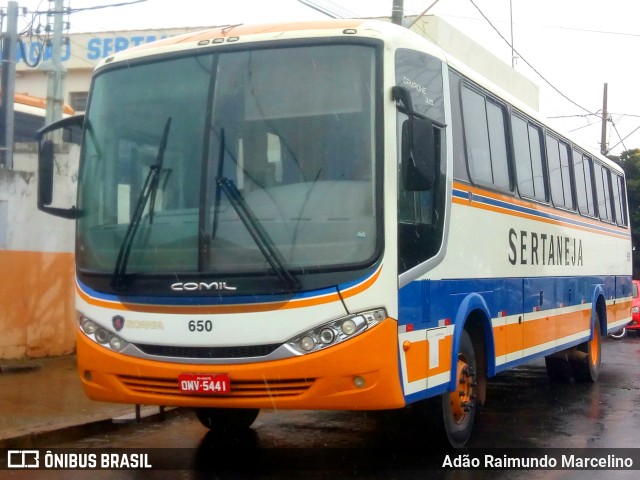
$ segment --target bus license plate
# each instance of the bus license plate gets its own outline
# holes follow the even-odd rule
[[[197,374],[185,373],[178,376],[179,389],[183,393],[219,394],[226,394],[230,393],[230,380],[228,374]]]

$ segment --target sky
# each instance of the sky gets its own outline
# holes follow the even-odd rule
[[[640,148],[640,96],[636,93],[640,77],[640,31],[637,27],[640,19],[640,3],[632,0],[477,0],[438,0],[428,13],[438,15],[508,64],[512,64],[512,49],[496,31],[513,44],[518,54],[514,68],[540,86],[540,112],[550,119],[551,125],[596,150],[600,150],[601,122],[604,83],[608,83],[608,148],[613,155],[627,149]],[[134,4],[74,12],[69,19],[72,33],[136,29],[210,26],[226,24],[322,19],[326,16],[296,0],[145,0]],[[338,4],[359,17],[390,16],[393,0],[316,0],[318,4]],[[136,0],[63,0],[73,9],[128,3]],[[435,0],[404,0],[405,14],[419,14],[432,4]],[[46,10],[50,0],[17,0],[20,7],[26,7],[29,11]],[[27,23],[26,17],[19,20],[19,28]]]

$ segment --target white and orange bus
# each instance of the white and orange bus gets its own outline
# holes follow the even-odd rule
[[[211,428],[250,426],[261,409],[395,409],[431,398],[449,439],[454,446],[464,445],[470,436],[478,404],[485,402],[487,378],[535,358],[546,358],[549,374],[593,382],[599,376],[601,338],[629,322],[631,298],[631,243],[623,172],[618,166],[550,128],[537,114],[424,39],[405,29],[377,20],[337,20],[328,22],[226,27],[164,40],[108,57],[95,69],[87,113],[42,129],[40,208],[76,219],[77,254],[78,367],[87,396],[104,401],[195,407],[200,422]],[[69,209],[49,206],[52,187],[46,174],[54,155],[46,133],[70,125],[84,126],[77,205]]]
[[[36,133],[45,125],[46,105],[46,99],[34,96],[24,93],[15,93],[14,98],[14,142],[19,143],[30,143],[36,141]],[[70,105],[63,104],[63,115],[66,117],[74,115],[76,113]],[[0,127],[4,129],[4,118],[0,118]]]

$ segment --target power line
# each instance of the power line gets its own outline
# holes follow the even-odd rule
[[[572,27],[553,25],[543,25],[518,22],[514,22],[514,25],[537,28],[564,30],[605,35],[625,36],[634,37],[640,37],[640,34],[636,33],[601,30]],[[442,16],[445,17],[475,21],[481,21],[481,19],[466,16],[446,14]],[[494,23],[509,23],[506,21],[502,20],[501,21],[497,21]]]
[[[620,138],[620,142],[619,142],[615,145],[609,149],[609,151],[622,144],[624,149],[627,150],[627,149],[623,142],[633,134],[637,131],[640,130],[640,126],[637,127],[627,135],[623,138],[622,139],[620,135],[617,130],[614,123],[614,128],[615,128],[619,138]]]
[[[477,5],[473,0],[469,0],[470,2],[491,27],[500,37],[518,56],[521,59],[546,83],[554,90],[564,98],[577,107],[591,115],[599,116],[579,104],[562,92],[544,76],[514,48],[511,44],[493,24]]]
[[[142,3],[143,3],[149,0],[133,0],[131,1],[100,5],[89,7],[73,8],[67,7],[63,12],[53,11],[37,11],[33,13],[40,14],[45,14],[68,13],[75,13],[84,11],[95,10],[114,7],[119,7]]]
[[[628,150],[628,149],[624,143],[624,140],[632,134],[630,134],[626,137],[623,139],[620,134],[617,128],[617,126],[612,120],[611,124],[612,123],[613,128],[620,139],[619,145],[621,143],[624,149],[624,150]],[[614,147],[611,148],[615,148],[615,145]],[[618,145],[617,143],[616,147]],[[607,151],[608,152],[610,149]]]

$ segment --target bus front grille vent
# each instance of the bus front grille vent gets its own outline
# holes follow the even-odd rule
[[[148,355],[167,357],[192,358],[197,359],[235,359],[268,356],[280,346],[279,344],[227,347],[200,347],[153,345],[136,343],[135,346],[144,353]]]
[[[232,380],[230,394],[224,394],[224,398],[249,399],[278,398],[298,396],[303,394],[314,384],[315,378],[301,378],[299,379],[275,379],[253,380]],[[176,378],[159,378],[119,375],[118,379],[125,387],[137,393],[158,395],[188,397],[202,397],[202,394],[187,394],[181,392]]]

